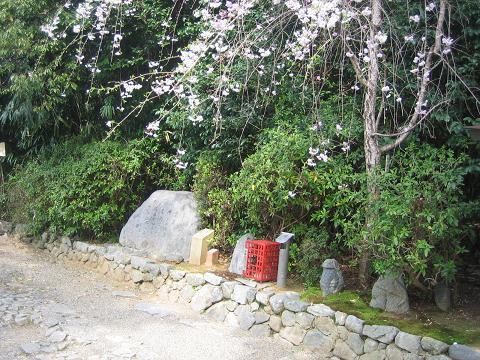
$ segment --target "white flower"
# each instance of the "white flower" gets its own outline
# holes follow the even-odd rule
[[[369,7],[365,7],[367,8],[364,8],[361,12],[362,15],[366,17],[370,16],[371,14],[372,13],[370,8]]]
[[[73,32],[76,33],[80,33],[81,29],[81,25],[74,25],[72,29]]]
[[[296,11],[300,9],[301,8],[301,4],[298,1],[294,0],[289,0],[285,2],[285,5],[291,10]]]
[[[310,147],[309,150],[309,154],[312,156],[314,156],[318,154],[319,150],[318,148],[314,148]]]
[[[400,96],[396,98],[396,102],[399,103],[403,102],[402,101],[402,99]]]
[[[312,159],[308,159],[307,161],[307,165],[310,167],[315,167],[316,165],[315,161]]]
[[[158,67],[159,63],[158,61],[149,61],[148,64],[149,68],[153,68]]]
[[[388,85],[383,87],[382,87],[381,91],[384,92],[389,92],[391,90],[389,86]]]
[[[182,149],[177,149],[177,156],[183,156],[186,152],[186,150]]]
[[[296,198],[294,197],[298,194],[296,192],[290,191],[289,190],[288,195],[290,198]]]
[[[356,84],[350,88],[355,91],[356,91],[360,90],[360,87]]]
[[[442,44],[448,47],[451,47],[453,45],[454,41],[452,38],[448,37],[443,37],[442,40]]]
[[[433,2],[429,3],[426,7],[426,11],[428,12],[431,12],[435,10],[436,6],[437,5]]]
[[[320,160],[324,162],[327,162],[328,160],[327,151],[325,150],[324,152],[316,156],[318,160]]]
[[[185,162],[177,161],[175,166],[179,169],[182,170],[186,169],[188,165],[189,164]]]
[[[410,15],[409,20],[415,23],[419,23],[420,21],[420,16],[418,15],[413,15],[415,16],[411,16]]]
[[[414,42],[414,36],[412,35],[406,35],[404,38],[405,41],[408,42]]]
[[[348,51],[345,55],[349,58],[353,57],[355,55],[353,53],[349,52]]]
[[[375,34],[375,39],[380,43],[378,44],[383,44],[387,41],[388,37],[387,35],[381,32],[378,32],[376,36]]]
[[[113,127],[112,126],[112,121],[108,121],[104,124],[109,128]]]
[[[324,124],[320,121],[316,122],[315,122],[310,129],[316,131],[321,129],[323,125]]]
[[[338,133],[342,131],[343,129],[343,128],[340,124],[336,124],[336,132]]]
[[[348,142],[342,142],[342,146],[341,148],[343,152],[346,152],[350,150],[350,146]]]
[[[371,59],[370,58],[370,57],[366,55],[366,56],[363,57],[363,61],[366,63],[369,63]]]

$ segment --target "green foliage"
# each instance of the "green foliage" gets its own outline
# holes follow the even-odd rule
[[[132,212],[153,190],[170,186],[175,183],[172,159],[166,154],[161,144],[151,139],[137,140],[127,144],[111,141],[82,144],[78,138],[45,152],[36,160],[28,163],[15,174],[7,183],[10,213],[14,221],[33,223],[35,231],[39,232],[48,228],[66,234],[75,234],[105,239],[116,234]]]
[[[377,309],[372,308],[368,305],[370,300],[368,293],[359,293],[351,291],[345,291],[325,297],[322,296],[321,288],[313,287],[308,287],[301,295],[303,300],[316,303],[322,303],[332,307],[332,309],[354,315],[364,320],[366,324],[373,325],[381,325],[394,326],[403,331],[421,336],[428,336],[448,343],[452,343],[456,342],[464,344],[479,345],[480,334],[480,330],[476,329],[476,325],[473,319],[464,320],[462,316],[458,321],[452,321],[451,316],[445,317],[445,312],[437,312],[432,320],[432,314],[427,315],[421,314],[418,319],[416,314],[400,318],[395,314],[390,314]]]
[[[372,204],[374,213],[378,214],[373,224],[372,252],[374,256],[374,270],[378,273],[395,270],[408,272],[412,278],[423,279],[430,282],[441,279],[451,281],[455,275],[457,258],[466,250],[463,243],[469,228],[463,221],[471,216],[472,211],[478,204],[466,202],[462,196],[463,179],[466,173],[464,166],[467,160],[466,155],[457,155],[451,150],[424,145],[411,144],[404,150],[396,153],[390,165],[390,170],[382,175],[379,180],[380,192]]]

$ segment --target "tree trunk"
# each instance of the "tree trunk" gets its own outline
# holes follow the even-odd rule
[[[380,166],[381,153],[378,142],[377,131],[377,117],[376,106],[379,75],[379,70],[377,57],[378,47],[372,46],[369,50],[369,59],[367,85],[364,97],[363,109],[364,131],[364,143],[365,161],[367,177],[367,189],[370,203],[375,202],[378,197],[379,191],[376,178]],[[366,233],[359,247],[360,259],[358,278],[362,287],[368,287],[369,247],[371,238],[369,231],[374,220],[375,214],[370,211],[372,206],[367,205],[366,214]],[[381,22],[382,7],[381,0],[371,0],[372,15],[369,32],[369,44],[375,44],[375,35],[378,33]]]

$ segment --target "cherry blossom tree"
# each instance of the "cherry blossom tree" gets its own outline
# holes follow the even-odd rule
[[[447,0],[411,1],[356,0],[206,0],[199,3],[194,13],[199,22],[199,36],[185,47],[174,51],[168,59],[152,59],[149,63],[149,72],[117,84],[121,109],[136,90],[148,88],[148,95],[123,116],[122,120],[109,125],[109,135],[127,119],[142,109],[145,104],[164,97],[167,104],[161,116],[148,124],[145,131],[149,136],[156,136],[162,122],[175,108],[185,108],[191,125],[208,124],[221,131],[225,104],[231,96],[245,98],[259,110],[281,91],[281,86],[293,78],[302,79],[298,97],[307,92],[313,96],[312,129],[318,140],[306,151],[305,166],[314,167],[318,161],[329,161],[329,157],[349,152],[351,146],[363,145],[370,201],[374,201],[380,190],[376,178],[382,170],[382,159],[392,151],[403,144],[414,131],[427,127],[429,116],[437,109],[448,104],[448,94],[442,86],[445,78],[456,76],[453,64],[455,40],[448,33],[448,17],[450,5]],[[54,40],[68,32],[74,33],[78,61],[90,70],[93,78],[101,70],[96,62],[97,56],[86,56],[85,51],[88,42],[97,44],[99,53],[104,43],[111,42],[112,57],[122,56],[122,28],[119,19],[135,12],[135,0],[85,0],[74,9],[75,21],[70,29],[59,30],[59,15],[43,27],[44,32]],[[341,110],[334,126],[337,137],[331,138],[322,130],[327,126],[317,111],[322,105],[322,90],[327,78],[338,77],[339,95],[361,99],[358,109],[363,120],[363,138],[351,138],[349,120],[342,117]],[[365,236],[358,249],[361,255],[359,278],[362,284],[366,284],[370,249],[373,243],[369,231],[376,217],[366,209]],[[167,44],[176,42],[175,20],[172,16],[166,24],[171,34],[165,40]],[[180,148],[177,157],[177,167],[183,169],[189,165],[181,160],[185,152]],[[168,71],[163,64],[174,57],[179,64]],[[208,87],[201,83],[201,78],[209,78]],[[72,5],[68,3],[63,7],[69,12]]]

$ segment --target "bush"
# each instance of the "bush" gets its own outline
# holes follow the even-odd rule
[[[464,222],[477,204],[465,202],[462,192],[464,177],[466,173],[465,166],[467,159],[466,155],[457,155],[451,150],[444,148],[435,148],[429,145],[419,145],[411,144],[404,150],[396,153],[388,171],[379,178],[380,193],[378,199],[373,204],[373,211],[378,215],[373,223],[371,251],[374,256],[373,266],[375,271],[380,274],[389,271],[405,271],[410,274],[411,280],[417,283],[422,282],[429,285],[441,279],[451,281],[455,274],[459,255],[465,251],[464,243],[469,227]]]
[[[48,228],[70,235],[75,234],[103,239],[116,235],[127,218],[142,201],[154,190],[171,186],[175,183],[173,163],[171,157],[167,155],[161,144],[151,139],[136,140],[126,144],[114,141],[96,142],[82,144],[79,138],[44,152],[37,160],[28,163],[10,178],[7,184],[7,191],[10,215],[14,221],[32,223],[36,232],[40,232]]]

